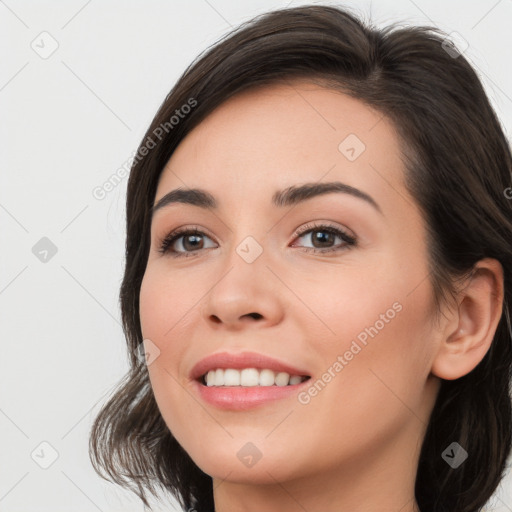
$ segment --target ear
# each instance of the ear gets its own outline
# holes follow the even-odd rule
[[[461,377],[471,372],[485,356],[490,347],[502,314],[504,289],[502,266],[496,259],[486,258],[475,264],[473,271],[466,284],[459,293],[457,300],[458,307],[448,313],[448,321],[442,334],[439,347],[432,366],[432,374],[446,380],[453,380]]]

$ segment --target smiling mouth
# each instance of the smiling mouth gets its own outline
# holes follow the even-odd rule
[[[297,385],[309,379],[310,375],[292,375],[286,372],[277,372],[269,369],[247,368],[242,369],[224,368],[218,368],[210,370],[206,373],[198,380],[202,385],[210,387],[252,387],[261,386],[265,387],[276,386],[280,387]]]

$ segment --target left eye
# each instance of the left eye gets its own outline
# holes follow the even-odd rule
[[[308,226],[297,234],[298,238],[302,238],[308,236],[314,247],[304,247],[308,251],[321,253],[343,250],[356,244],[356,238],[350,235],[344,231],[336,227],[327,225],[315,225],[311,227]],[[332,245],[337,237],[343,244],[336,246]]]
[[[356,239],[355,237],[336,227],[328,225],[310,225],[295,233],[296,238],[300,239],[309,236],[314,246],[302,248],[307,252],[323,253],[344,250],[356,245]],[[210,248],[213,246],[206,247],[204,241],[206,239],[212,241],[206,234],[198,229],[189,229],[185,228],[173,232],[167,235],[161,242],[159,252],[163,254],[171,253],[173,257],[179,257],[183,256],[187,257],[197,255],[200,249]],[[340,239],[342,243],[335,246],[331,245],[335,242],[336,238]],[[292,244],[293,248],[297,244]]]

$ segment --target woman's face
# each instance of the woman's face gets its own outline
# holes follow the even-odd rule
[[[432,300],[423,217],[404,185],[404,168],[396,134],[388,120],[362,103],[343,94],[298,81],[292,86],[279,85],[239,94],[219,107],[181,142],[163,172],[157,188],[155,204],[174,190],[200,189],[213,196],[216,206],[203,207],[192,199],[168,203],[154,212],[151,229],[151,248],[140,294],[141,329],[150,355],[149,374],[158,406],[172,434],[202,470],[215,478],[236,482],[274,483],[307,478],[310,485],[315,475],[349,475],[356,489],[358,470],[388,477],[414,478],[419,449],[440,382],[430,372],[437,342],[431,318]],[[320,185],[339,183],[338,191],[294,196],[286,193],[278,205],[273,202],[276,193],[306,185]],[[180,227],[201,232],[182,235],[160,252],[161,240]],[[241,355],[251,353],[255,358],[222,358],[196,367],[201,360],[214,354]],[[209,368],[212,372],[208,387],[199,381]],[[298,374],[288,387],[285,373]],[[266,372],[240,371],[256,367]],[[261,355],[276,361],[257,361]]]

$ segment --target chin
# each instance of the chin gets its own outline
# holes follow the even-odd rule
[[[208,443],[203,440],[202,444],[191,449],[185,445],[184,448],[197,466],[205,473],[214,478],[240,483],[275,483],[275,479],[282,480],[290,479],[290,469],[295,466],[289,463],[293,457],[292,448],[288,454],[281,443],[275,444],[261,441],[263,436],[256,437],[254,442],[237,438],[230,438],[223,441],[217,440]]]

